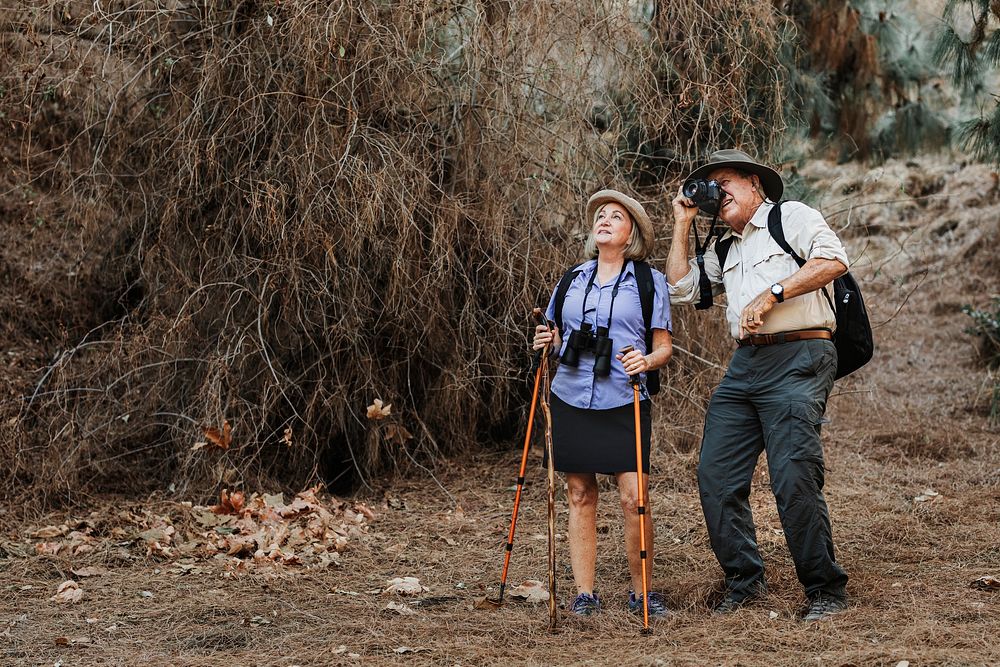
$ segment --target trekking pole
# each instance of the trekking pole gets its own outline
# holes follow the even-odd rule
[[[535,371],[534,383],[525,437],[517,482],[513,509],[506,546],[498,599],[487,601],[498,607],[502,605],[505,591],[510,561],[512,553],[520,502],[525,478],[526,466],[533,427],[533,423],[542,373],[542,358],[547,355],[548,345],[544,349],[538,350],[534,358],[533,367]],[[540,312],[536,307],[535,311]]]
[[[556,565],[555,558],[555,479],[552,434],[552,421],[549,403],[549,390],[550,382],[548,370],[547,355],[543,355],[541,362],[542,380],[542,399],[541,406],[546,420],[545,445],[547,464],[547,517],[548,539],[548,590],[549,632],[555,632],[557,627],[556,589],[555,572]],[[551,329],[553,323],[547,323],[542,319],[540,310],[536,308],[534,312],[537,319]]]
[[[634,408],[637,473],[637,489],[638,511],[640,527],[640,550],[643,615],[643,633],[649,633],[649,619],[647,570],[646,566],[647,556],[645,540],[645,526],[646,510],[643,491],[643,468],[640,426],[640,411],[639,398],[640,376],[637,374],[629,376],[629,381],[632,386],[634,394]],[[624,356],[634,349],[632,345],[621,348],[620,353]]]

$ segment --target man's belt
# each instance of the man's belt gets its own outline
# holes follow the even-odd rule
[[[739,347],[754,346],[764,346],[804,340],[819,339],[832,340],[832,333],[826,329],[817,329],[813,330],[805,330],[785,332],[770,334],[752,334],[746,338],[736,340]]]

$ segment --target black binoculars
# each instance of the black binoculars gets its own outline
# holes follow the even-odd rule
[[[682,194],[693,202],[698,208],[706,213],[713,215],[718,212],[723,192],[721,187],[716,180],[695,179],[686,182],[683,186]]]
[[[578,330],[572,331],[569,336],[565,350],[559,362],[572,367],[577,367],[579,363],[579,356],[581,351],[590,351],[594,353],[595,359],[593,371],[595,375],[605,377],[610,375],[611,369],[611,358],[613,349],[613,340],[607,336],[609,328],[598,326],[596,331],[592,330],[592,324],[584,322]]]

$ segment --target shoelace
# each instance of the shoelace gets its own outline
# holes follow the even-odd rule
[[[583,594],[577,596],[572,606],[572,611],[575,613],[587,613],[599,610],[600,604],[597,597]]]

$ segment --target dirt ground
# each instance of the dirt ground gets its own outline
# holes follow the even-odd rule
[[[838,559],[850,574],[851,609],[830,621],[806,625],[795,618],[803,603],[761,463],[751,495],[761,549],[767,564],[770,592],[762,604],[726,617],[714,617],[706,606],[722,575],[708,545],[696,492],[697,424],[673,424],[669,391],[658,398],[650,497],[656,526],[654,590],[662,591],[676,613],[641,636],[640,621],[623,610],[628,585],[619,506],[614,488],[602,482],[597,580],[606,610],[595,618],[576,619],[561,609],[558,633],[548,633],[545,605],[512,601],[496,611],[475,608],[477,599],[496,596],[521,444],[437,465],[433,478],[417,468],[391,479],[373,480],[345,504],[323,499],[337,521],[354,521],[336,549],[314,541],[298,563],[285,552],[231,557],[197,537],[202,529],[230,544],[236,532],[172,498],[95,499],[88,509],[14,522],[7,515],[0,544],[0,663],[7,665],[342,665],[363,664],[468,665],[493,664],[795,665],[991,665],[1000,663],[1000,590],[977,589],[972,582],[1000,573],[1000,431],[988,423],[993,379],[976,359],[976,340],[965,333],[964,303],[984,306],[1000,289],[993,238],[1000,218],[995,175],[986,167],[930,160],[868,168],[816,164],[807,175],[833,225],[845,233],[877,327],[878,358],[862,372],[837,383],[824,432],[829,502]],[[532,455],[511,566],[510,585],[546,576],[544,479],[537,448]],[[566,544],[558,541],[558,592],[561,606],[574,597]],[[411,596],[385,591],[396,577],[417,577],[422,588]],[[84,591],[78,603],[51,600],[69,579]],[[558,533],[565,531],[565,502],[560,488]]]

